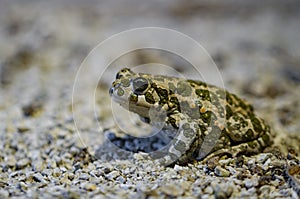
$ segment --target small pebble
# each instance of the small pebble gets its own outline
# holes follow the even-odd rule
[[[122,184],[126,182],[125,178],[122,176],[118,176],[120,177],[117,177],[116,181]]]
[[[53,176],[56,177],[60,177],[62,173],[61,172],[59,168],[55,168],[53,171]]]
[[[227,170],[219,166],[218,166],[214,169],[214,173],[218,176],[222,177],[226,177],[230,176],[230,172]]]
[[[53,172],[53,170],[51,169],[44,169],[41,173],[43,174],[41,175],[51,176]]]
[[[5,160],[6,164],[10,167],[12,167],[16,166],[16,162],[17,164],[15,157],[10,155],[9,157],[8,155],[6,162]]]
[[[24,158],[18,161],[17,162],[16,167],[17,165],[17,169],[22,169],[29,165],[30,164],[30,160],[26,158]]]
[[[184,190],[179,186],[175,184],[176,185],[174,185],[168,184],[170,185],[165,185],[161,187],[162,191],[168,195],[171,196],[176,197],[181,196],[184,192]]]
[[[46,182],[43,176],[39,173],[35,173],[33,176],[33,178],[36,182],[45,183],[46,183]]]
[[[80,180],[86,180],[86,181],[90,179],[90,176],[88,174],[84,173],[82,173],[79,177]]]
[[[9,192],[7,190],[1,189],[0,190],[0,197],[3,198],[9,198]]]
[[[180,171],[184,168],[183,167],[176,164],[174,167],[174,170],[176,171]]]
[[[206,193],[211,195],[213,192],[213,191],[212,187],[209,186],[205,188],[204,191]]]
[[[80,187],[82,187],[86,190],[89,191],[93,191],[97,189],[97,185],[90,183],[85,183]]]
[[[105,176],[110,180],[112,180],[117,178],[120,174],[118,171],[113,171],[109,173]]]

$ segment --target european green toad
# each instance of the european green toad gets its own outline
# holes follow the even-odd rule
[[[188,80],[180,78],[158,75],[154,75],[142,73],[135,73],[126,67],[118,72],[109,92],[112,99],[126,109],[139,115],[143,121],[155,125],[155,120],[164,124],[163,129],[171,129],[174,134],[167,153],[156,161],[166,165],[176,162],[181,163],[186,163],[194,159],[201,159],[209,157],[225,155],[233,157],[243,154],[253,154],[262,152],[268,146],[272,144],[272,138],[269,126],[261,119],[255,115],[253,108],[249,103],[223,89],[217,87],[200,81]]]

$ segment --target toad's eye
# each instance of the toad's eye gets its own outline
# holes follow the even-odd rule
[[[134,79],[132,83],[133,83],[133,90],[134,94],[139,95],[144,93],[148,87],[149,85],[148,80],[142,77],[137,77],[139,78]]]

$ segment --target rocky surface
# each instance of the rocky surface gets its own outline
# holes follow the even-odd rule
[[[300,188],[300,105],[300,48],[299,3],[294,1],[267,1],[262,7],[257,0],[246,4],[241,1],[229,1],[226,5],[219,1],[198,3],[194,1],[167,1],[163,3],[156,2],[141,4],[133,1],[127,4],[112,1],[102,4],[91,1],[87,3],[79,1],[46,2],[24,1],[0,1],[0,8],[0,151],[0,198],[32,198],[37,197],[50,198],[54,197],[65,198],[159,198],[163,197],[198,198],[299,198]],[[97,118],[88,118],[87,107],[84,103],[85,97],[95,90],[95,86],[90,84],[91,74],[81,82],[80,97],[76,104],[72,104],[72,92],[76,74],[82,61],[93,47],[111,35],[130,28],[145,26],[161,26],[175,29],[189,35],[201,43],[212,56],[220,70],[225,85],[229,90],[242,96],[252,103],[259,115],[268,121],[276,135],[275,144],[263,153],[251,157],[243,156],[236,158],[213,158],[206,162],[195,161],[186,165],[160,166],[145,158],[137,151],[147,151],[150,146],[154,150],[164,142],[154,137],[138,139],[132,135],[113,135],[108,133],[113,127],[114,119],[111,113],[111,102],[107,90],[115,75],[114,64],[133,65],[157,61],[168,63],[182,73],[189,74],[189,68],[182,65],[180,60],[171,61],[162,53],[153,53],[148,51],[133,53],[116,61],[107,72],[96,90]],[[105,56],[100,54],[96,62],[101,69]],[[78,125],[74,125],[74,107],[78,114]],[[105,131],[112,142],[105,140]],[[112,143],[119,143],[125,151]]]

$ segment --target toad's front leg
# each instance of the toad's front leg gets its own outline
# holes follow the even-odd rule
[[[157,159],[155,159],[155,162],[165,166],[175,163],[173,162],[178,162],[182,164],[186,163],[192,158],[194,153],[200,144],[199,136],[200,130],[198,126],[197,122],[193,121],[192,119],[181,113],[177,113],[169,116],[178,121],[178,127],[176,136],[173,138],[169,145],[167,152],[164,156]]]

